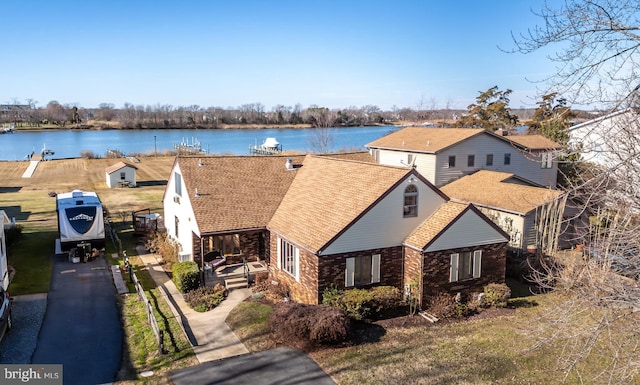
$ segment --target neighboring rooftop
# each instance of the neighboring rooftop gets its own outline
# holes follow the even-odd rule
[[[462,141],[485,132],[485,129],[455,128],[408,127],[394,132],[365,145],[369,147],[391,149],[402,149],[430,153],[435,153]]]
[[[443,128],[421,127],[406,127],[367,144],[366,147],[373,148],[392,149],[413,151],[427,153],[436,153],[465,140],[478,135],[484,134],[491,135],[501,140],[512,143],[519,147],[530,150],[553,149],[558,149],[563,146],[540,135],[515,135],[503,136],[482,129],[462,128]]]
[[[111,174],[125,167],[131,167],[129,168],[137,169],[137,167],[131,164],[123,162],[124,161],[120,161],[115,164],[111,166],[105,168],[105,172],[108,174]]]
[[[484,170],[480,170],[472,174],[463,177],[440,188],[449,197],[483,206],[503,209],[519,213],[525,214],[545,203],[555,199],[562,195],[563,191],[539,187],[511,173]]]

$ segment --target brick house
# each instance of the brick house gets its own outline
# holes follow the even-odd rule
[[[323,291],[331,285],[341,288],[364,288],[380,285],[392,285],[402,290],[423,271],[420,287],[426,295],[438,290],[457,291],[479,290],[489,282],[504,283],[505,255],[508,236],[472,205],[449,202],[449,198],[413,168],[379,165],[366,152],[329,155],[177,158],[164,197],[167,234],[181,244],[184,258],[200,261],[209,250],[229,247],[231,260],[243,257],[267,262],[271,277],[288,285],[293,300],[314,304],[321,301]],[[215,239],[231,235],[232,239]]]

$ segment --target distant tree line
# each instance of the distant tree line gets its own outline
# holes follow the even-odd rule
[[[283,126],[306,125],[319,128],[331,127],[384,125],[403,122],[444,127],[450,126],[463,127],[480,127],[491,130],[513,127],[532,118],[534,109],[510,109],[508,97],[512,90],[500,91],[496,85],[475,98],[477,102],[468,106],[467,110],[458,110],[449,108],[449,102],[442,109],[434,99],[429,103],[420,102],[413,108],[399,108],[395,106],[385,112],[375,105],[353,106],[342,109],[332,109],[316,105],[311,105],[305,108],[300,103],[293,106],[277,105],[268,111],[262,103],[250,103],[235,107],[202,107],[198,105],[174,106],[166,104],[146,105],[136,105],[126,102],[120,109],[111,103],[102,103],[96,108],[85,108],[70,104],[61,104],[57,101],[51,101],[45,106],[38,107],[33,99],[28,99],[25,105],[16,100],[9,104],[0,105],[0,123],[12,123],[18,126],[32,126],[83,127],[89,124],[107,127],[132,128],[217,128],[229,125],[278,125]]]
[[[12,104],[5,104],[0,114],[0,123],[12,123],[33,126],[52,125],[63,127],[70,125],[86,124],[90,121],[111,122],[122,128],[215,128],[226,125],[309,125],[315,127],[362,126],[385,124],[400,121],[422,121],[430,119],[450,119],[456,112],[440,110],[424,110],[408,108],[399,109],[394,107],[391,111],[384,111],[372,104],[360,107],[352,106],[342,109],[335,109],[314,105],[305,108],[300,103],[293,106],[277,105],[268,111],[262,103],[250,103],[235,107],[202,107],[198,105],[174,106],[166,104],[146,105],[136,105],[126,102],[121,109],[110,103],[102,103],[96,108],[84,108],[69,104],[64,105],[52,100],[45,106],[37,108],[35,102],[29,98],[28,104],[20,104],[17,100]]]

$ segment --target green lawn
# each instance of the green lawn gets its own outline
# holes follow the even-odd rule
[[[8,247],[8,262],[15,270],[15,275],[11,283],[9,288],[11,295],[21,295],[39,293],[47,293],[49,290],[52,266],[51,257],[54,251],[54,244],[57,233],[52,231],[40,231],[38,232],[24,232],[20,240],[14,245]]]

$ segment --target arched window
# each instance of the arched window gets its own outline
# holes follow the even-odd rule
[[[417,215],[418,191],[416,186],[412,184],[405,189],[404,196],[403,217],[416,217]]]

